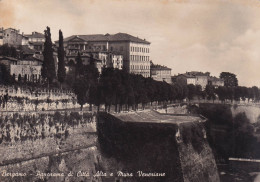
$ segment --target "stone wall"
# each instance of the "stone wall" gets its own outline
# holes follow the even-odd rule
[[[0,138],[0,149],[1,153],[0,160],[0,165],[4,165],[25,160],[32,158],[35,158],[68,150],[90,146],[96,143],[97,136],[95,134],[96,130],[95,117],[92,113],[85,113],[81,115],[77,113],[61,113],[57,112],[54,114],[49,114],[21,115],[15,114],[12,116],[7,115],[0,118],[1,127]]]
[[[208,144],[205,131],[202,123],[196,122],[190,122],[178,124],[170,123],[134,122],[123,122],[114,116],[104,113],[100,113],[98,117],[98,129],[100,148],[101,152],[110,159],[112,158],[116,160],[109,165],[114,167],[113,170],[110,166],[110,170],[128,171],[133,172],[135,176],[132,178],[128,178],[128,181],[151,181],[155,182],[159,181],[170,182],[192,181],[209,182],[215,182],[220,181],[216,164],[212,151]],[[138,170],[148,173],[165,173],[166,175],[162,177],[140,177],[135,173]]]

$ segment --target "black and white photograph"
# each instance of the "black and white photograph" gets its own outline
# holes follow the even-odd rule
[[[260,0],[0,0],[0,182],[260,182]]]

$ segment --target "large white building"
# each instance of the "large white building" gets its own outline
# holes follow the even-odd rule
[[[86,35],[73,35],[64,39],[64,45],[65,49],[69,49],[71,47],[79,48],[79,50],[83,51],[87,50],[102,51],[106,51],[112,53],[116,52],[116,55],[123,55],[123,68],[130,73],[139,74],[143,75],[145,77],[150,77],[150,42],[146,41],[145,39],[141,39],[125,33],[112,34],[112,35],[108,34],[102,35],[104,34]],[[58,41],[55,41],[56,45],[58,46]]]

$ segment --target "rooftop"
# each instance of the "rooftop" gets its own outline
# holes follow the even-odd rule
[[[32,34],[27,34],[24,36],[31,38],[45,38],[45,35],[41,33],[37,32],[32,32]]]
[[[190,72],[186,72],[186,74],[194,76],[210,76],[210,73],[208,72],[203,73],[203,72],[196,71],[192,71]]]
[[[212,77],[214,76],[210,76],[209,79],[211,81],[225,81],[223,79],[215,77],[216,76]]]
[[[151,43],[145,40],[146,39],[141,39],[137,37],[135,37],[126,33],[119,33],[115,34],[101,34],[83,35],[73,35],[69,37],[65,38],[64,37],[64,42],[68,41],[74,38],[78,38],[83,40],[84,41],[106,41],[110,42],[121,41],[126,41],[140,43],[149,44]],[[56,43],[59,41],[55,41]]]
[[[27,45],[23,45],[21,46],[20,47],[20,51],[21,51],[25,54],[34,54],[35,52],[35,50],[34,49],[30,49]]]
[[[191,74],[183,73],[185,74],[180,74],[176,77],[181,76],[183,76],[187,78],[197,78],[193,75],[189,75]]]
[[[157,65],[151,64],[151,69],[155,69],[166,70],[171,70],[171,68],[168,68],[168,67],[156,64]]]

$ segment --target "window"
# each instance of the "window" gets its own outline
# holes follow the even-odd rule
[[[123,51],[123,46],[120,46],[120,51]]]
[[[113,51],[113,47],[110,47],[110,50]]]

